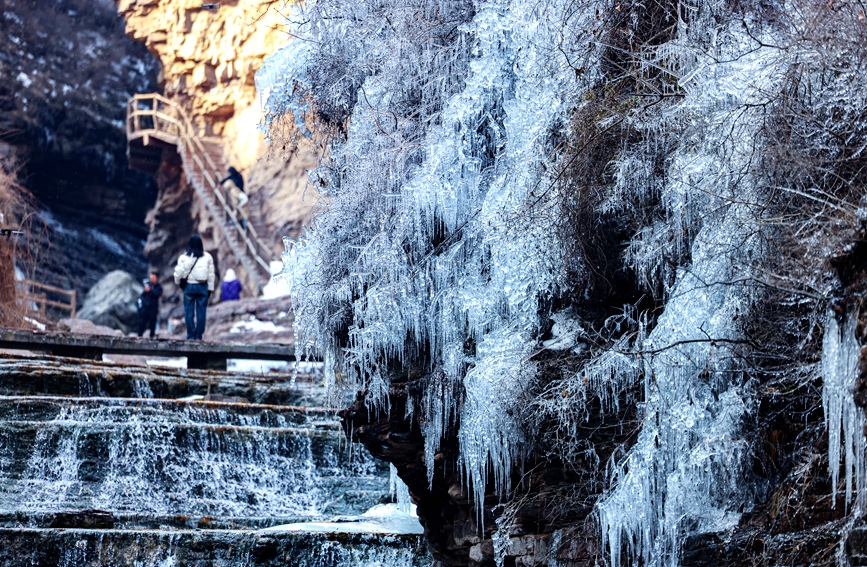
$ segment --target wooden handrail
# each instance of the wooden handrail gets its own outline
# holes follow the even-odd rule
[[[233,252],[243,261],[242,254],[249,256],[257,266],[269,275],[270,265],[262,256],[270,256],[270,248],[262,241],[251,222],[246,222],[247,216],[243,211],[231,205],[232,201],[226,189],[221,186],[216,175],[218,168],[209,155],[200,137],[194,134],[195,130],[187,113],[179,104],[157,93],[135,95],[128,101],[126,130],[128,139],[144,139],[147,146],[149,136],[177,146],[194,188],[201,193],[206,206],[210,209],[209,194],[215,198],[215,204],[222,210],[210,211],[215,221],[222,229]],[[239,237],[244,250],[237,250],[224,225],[225,216],[230,219]],[[142,117],[150,117],[154,127],[142,127]],[[203,188],[197,182],[196,175],[201,177]],[[257,279],[255,273],[251,273],[252,278]]]
[[[70,318],[75,318],[77,311],[77,294],[75,290],[68,290],[28,279],[15,281],[20,290],[24,301],[32,302],[39,306],[39,311],[43,319],[46,315],[47,307],[53,307],[70,313]],[[70,302],[52,300],[47,297],[48,293],[64,296],[68,298]]]

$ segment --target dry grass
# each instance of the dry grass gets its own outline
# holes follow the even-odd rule
[[[15,172],[5,163],[0,163],[0,223],[0,227],[23,231],[25,235],[13,235],[9,237],[0,237],[0,326],[19,327],[24,326],[26,306],[20,298],[16,285],[16,277],[15,270],[16,264],[29,255],[28,249],[25,245],[30,223],[30,198],[28,193],[15,182]]]

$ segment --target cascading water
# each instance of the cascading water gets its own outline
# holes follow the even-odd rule
[[[189,515],[225,517],[280,518],[317,517],[329,514],[360,514],[383,492],[382,473],[369,458],[352,462],[328,416],[301,408],[259,407],[248,405],[239,410],[230,404],[177,403],[162,400],[45,398],[0,398],[0,452],[6,463],[18,463],[19,467],[5,466],[4,491],[0,504],[6,512],[48,513],[66,509],[97,508],[122,513],[144,513],[162,516]]]
[[[7,357],[0,372],[0,521],[0,563],[9,566],[116,567],[124,564],[246,567],[280,565],[290,556],[296,565],[347,565],[415,567],[427,561],[418,536],[385,535],[417,532],[390,529],[345,531],[391,491],[387,468],[364,451],[349,451],[332,409],[243,402],[203,402],[151,397],[156,392],[178,391],[188,395],[220,388],[223,380],[230,391],[245,384],[244,376],[173,376],[168,372],[127,367],[118,369],[103,363],[72,365],[70,360],[29,360]],[[147,384],[147,398],[111,397],[91,386],[107,373],[116,373],[118,390],[144,390],[135,384]],[[306,526],[337,516],[344,520],[324,532]],[[246,383],[250,397],[264,395],[253,380]],[[110,525],[90,526],[92,514]],[[78,395],[57,396],[55,391],[75,389]],[[293,527],[270,531],[263,529],[291,523]],[[51,394],[39,394],[39,386],[46,386]],[[273,380],[261,389],[272,390]]]

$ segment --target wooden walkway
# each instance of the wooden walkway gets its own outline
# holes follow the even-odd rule
[[[127,110],[127,131],[129,164],[132,169],[155,172],[160,165],[162,148],[175,147],[181,158],[187,178],[208,211],[215,225],[219,227],[231,251],[252,279],[257,288],[261,289],[270,279],[270,260],[272,252],[242,208],[237,207],[232,194],[218,182],[228,172],[220,140],[207,139],[198,135],[187,112],[176,102],[158,94],[139,94],[129,100]]]
[[[35,351],[46,352],[52,355],[95,360],[102,360],[102,355],[107,353],[164,357],[186,357],[188,361],[187,368],[226,370],[228,359],[241,359],[295,361],[294,345],[265,343],[253,344],[246,343],[195,341],[171,339],[152,339],[132,337],[100,336],[0,328],[0,349]]]

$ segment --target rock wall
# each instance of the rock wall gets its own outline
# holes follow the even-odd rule
[[[142,250],[145,234],[144,217],[156,198],[156,184],[146,175],[127,169],[124,103],[131,94],[156,88],[157,64],[144,47],[126,37],[122,23],[111,0],[65,0],[61,2],[35,2],[31,0],[1,0],[0,5],[0,161],[16,173],[18,180],[35,198],[35,209],[49,212],[33,220],[28,261],[17,259],[20,268],[39,281],[68,289],[77,289],[80,299],[99,278],[113,269],[123,269],[142,277],[147,266]]]
[[[92,212],[139,223],[143,220],[145,210],[152,205],[156,190],[145,176],[128,170],[126,163],[126,145],[124,123],[125,101],[131,93],[154,88],[157,72],[156,63],[143,48],[125,37],[121,23],[106,0],[70,0],[65,2],[37,3],[20,0],[3,0],[0,18],[0,117],[0,155],[16,158],[27,187],[42,201],[56,210],[73,208],[76,215]]]
[[[302,199],[306,183],[306,170],[314,165],[312,154],[304,150],[294,153],[291,159],[267,159],[269,150],[258,127],[262,114],[259,108],[254,79],[265,58],[289,40],[281,8],[285,2],[274,0],[238,0],[221,2],[218,9],[203,9],[201,0],[118,0],[118,10],[127,22],[127,34],[145,45],[161,62],[160,82],[165,95],[180,102],[190,114],[201,135],[220,137],[227,160],[244,174],[249,197],[248,214],[265,241],[272,244],[273,258],[277,259],[282,248],[281,236],[298,233],[314,202],[312,196]],[[164,150],[163,166],[156,177],[160,190],[156,207],[149,214],[150,234],[145,252],[151,264],[162,272],[166,290],[165,313],[177,309],[179,294],[170,279],[172,264],[191,234],[197,231],[205,238],[206,246],[215,256],[220,274],[230,267],[235,268],[248,291],[253,288],[214,224],[194,193],[176,155]]]

